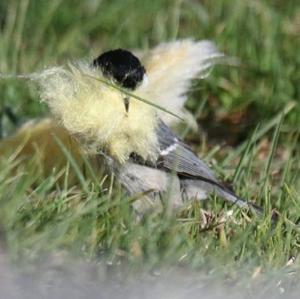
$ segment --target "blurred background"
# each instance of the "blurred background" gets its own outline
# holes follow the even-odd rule
[[[204,216],[196,202],[178,215],[149,215],[140,223],[135,222],[129,205],[119,189],[113,195],[97,189],[92,182],[87,182],[90,192],[65,186],[61,189],[56,186],[54,175],[41,182],[26,168],[17,174],[11,172],[11,160],[1,157],[0,183],[1,222],[3,238],[3,254],[13,261],[21,261],[24,257],[34,260],[49,251],[66,251],[85,260],[101,259],[110,265],[126,262],[152,269],[158,265],[174,263],[207,271],[213,267],[220,273],[230,272],[229,277],[235,279],[239,276],[236,265],[247,264],[244,276],[255,278],[271,267],[283,269],[299,253],[300,241],[298,224],[300,211],[299,192],[299,158],[300,110],[299,106],[300,66],[300,6],[298,0],[144,0],[84,0],[0,0],[0,73],[13,75],[33,72],[78,59],[93,59],[105,50],[119,47],[146,50],[162,42],[183,38],[212,39],[221,51],[240,63],[216,66],[206,80],[195,80],[186,107],[196,115],[201,133],[189,133],[186,140],[201,156],[212,163],[219,174],[235,183],[240,193],[266,207],[269,217],[274,210],[282,217],[275,230],[267,216],[260,224],[240,211],[235,211],[233,219],[221,227],[217,225],[224,215],[224,205],[214,202],[209,206],[215,213]],[[2,138],[11,135],[18,125],[29,119],[48,116],[46,105],[40,103],[36,87],[28,82],[12,79],[0,79],[0,105]],[[16,121],[11,121],[3,111],[13,112]],[[107,198],[115,203],[113,209],[102,202]],[[282,276],[268,285],[270,291]],[[202,227],[204,217],[212,226]]]

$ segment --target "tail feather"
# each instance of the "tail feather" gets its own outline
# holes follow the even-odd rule
[[[258,215],[263,215],[263,209],[255,204],[248,201],[239,197],[233,192],[226,188],[221,185],[215,185],[205,181],[197,180],[185,179],[181,179],[181,185],[182,191],[186,199],[195,198],[199,200],[206,199],[209,194],[214,194],[214,193],[222,198],[226,201],[230,203],[234,204],[241,208],[254,210]]]

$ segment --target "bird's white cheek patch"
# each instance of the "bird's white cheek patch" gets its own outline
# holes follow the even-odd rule
[[[169,146],[165,149],[161,151],[160,150],[160,155],[165,156],[174,151],[175,151],[178,146],[178,145],[179,144],[175,143]]]

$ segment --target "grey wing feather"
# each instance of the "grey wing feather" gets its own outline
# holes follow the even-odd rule
[[[220,182],[218,180],[208,166],[201,160],[197,156],[186,144],[179,140],[173,132],[161,120],[160,122],[157,131],[159,145],[160,147],[160,158],[157,166],[163,168],[176,172],[181,179],[181,186],[183,190],[190,197],[196,196],[197,190],[204,190],[209,193],[215,192],[218,195],[222,197],[227,201],[234,203],[241,207],[251,207],[261,214],[262,212],[261,208],[240,198],[233,192],[226,187]]]
[[[160,147],[160,157],[158,166],[163,167],[176,172],[184,176],[197,178],[202,177],[214,182],[218,184],[218,181],[209,167],[201,160],[197,156],[186,144],[179,140],[173,132],[161,121],[159,124],[157,131],[159,145]]]

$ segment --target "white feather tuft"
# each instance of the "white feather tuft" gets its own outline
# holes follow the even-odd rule
[[[152,50],[143,58],[145,67],[148,75],[148,85],[140,89],[140,95],[153,101],[159,104],[183,118],[190,124],[195,122],[192,116],[184,109],[184,105],[187,99],[186,93],[190,87],[191,80],[197,77],[202,79],[208,76],[210,69],[225,55],[218,51],[214,43],[206,40],[197,42],[189,39],[160,44]],[[165,114],[159,112],[162,119],[169,125],[171,125],[178,120]]]

